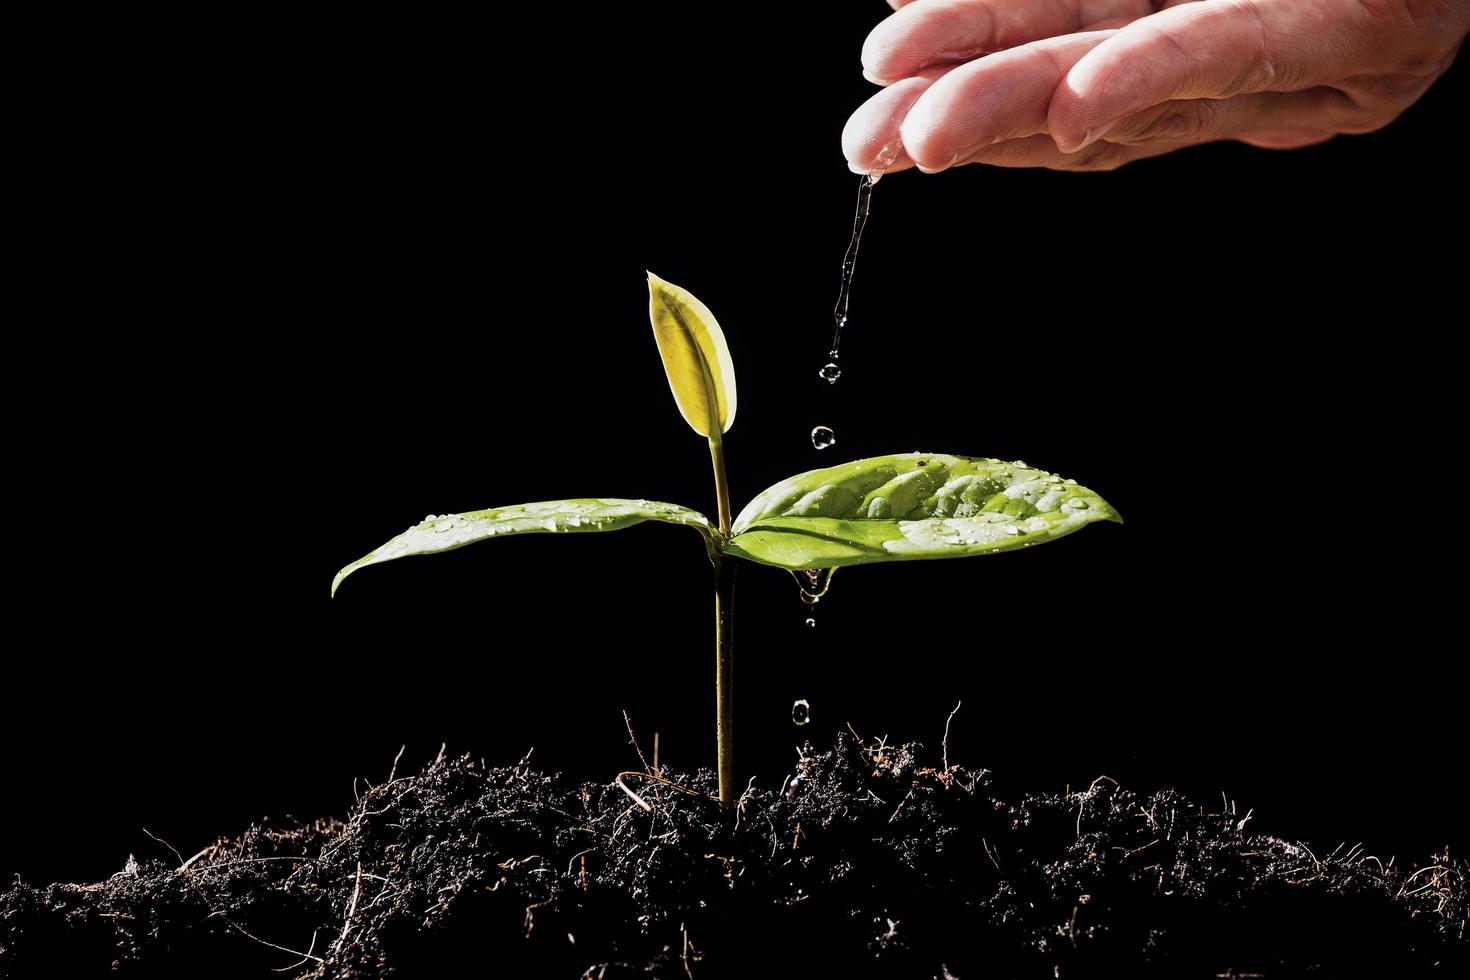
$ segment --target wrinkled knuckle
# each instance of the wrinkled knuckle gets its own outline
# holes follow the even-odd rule
[[[1398,70],[1381,72],[1369,76],[1350,79],[1349,86],[1359,101],[1371,103],[1388,103],[1406,105],[1416,101],[1440,75],[1443,69],[1442,64],[1436,63],[1432,65],[1399,65]]]
[[[1132,159],[1127,149],[1122,145],[1103,142],[1096,144],[1074,157],[1070,158],[1063,163],[1063,169],[1074,172],[1109,172],[1117,169]]]
[[[1109,134],[1109,140],[1124,143],[1173,142],[1196,142],[1213,138],[1220,128],[1221,110],[1217,102],[1206,100],[1167,103],[1149,112],[1140,114],[1135,121],[1119,128],[1116,134]]]

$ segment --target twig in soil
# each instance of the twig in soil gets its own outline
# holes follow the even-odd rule
[[[534,909],[550,903],[551,899],[546,899],[527,906],[525,910],[524,929],[524,937],[529,938],[533,929]]]
[[[166,841],[150,832],[146,827],[139,827],[149,837],[167,847],[175,856],[181,864],[185,861],[179,851]]]
[[[183,862],[177,870],[181,873],[186,871],[197,861],[204,857],[212,855],[219,847],[212,844],[197,853],[187,860]]]
[[[301,958],[305,960],[313,960],[319,963],[325,963],[324,959],[309,952],[304,952],[286,947],[263,939],[252,934],[226,916],[222,911],[212,912],[210,917],[218,915],[229,925],[250,939],[265,946],[279,950]]]
[[[913,798],[913,791],[911,788],[904,798],[900,802],[886,823],[892,824],[896,819],[906,803]]]
[[[1159,843],[1160,838],[1156,838],[1139,847],[1127,850],[1123,856],[1124,860],[1153,846]]]
[[[345,942],[349,933],[356,910],[361,891],[362,876],[363,878],[361,863],[357,862],[355,884],[344,919],[342,929],[338,937],[329,949],[329,955],[340,949]]]
[[[282,973],[292,971],[302,966],[312,958],[312,953],[320,930],[314,929],[311,943],[306,953],[301,959],[294,963],[287,966],[276,968],[272,968],[272,972],[278,972]]]
[[[568,863],[567,872],[570,876],[572,872],[572,865],[576,863],[578,859],[595,850],[595,848],[587,848],[572,855]],[[585,860],[583,863],[585,869]]]
[[[625,771],[619,774],[619,779],[626,776],[648,779],[670,787],[681,792],[699,798],[718,799],[714,796],[708,796],[667,779],[651,772]]]
[[[623,714],[630,741],[644,767],[644,771],[651,774],[655,771],[650,766],[641,749],[634,734],[628,712],[624,709]]]
[[[992,847],[986,838],[982,838],[982,844],[986,854],[995,866],[997,871],[1003,874],[1001,867],[995,853],[993,852]]]
[[[311,860],[306,855],[287,855],[239,859],[221,862],[216,864],[204,865],[194,870],[199,873],[241,865],[265,862],[286,861],[305,862]],[[199,856],[197,855],[188,862],[192,862]],[[182,867],[180,871],[186,870]]]
[[[623,774],[619,774],[615,781],[618,786],[630,797],[634,800],[637,805],[647,812],[653,812],[653,807],[645,800],[623,782]]]
[[[393,782],[396,775],[396,771],[398,764],[402,757],[406,748],[406,744],[403,744],[394,758],[388,779],[389,783]]]
[[[1086,792],[1076,794],[1078,810],[1075,829],[1076,835],[1080,838],[1080,826],[1086,802],[1092,798],[1099,784],[1104,781],[1111,782],[1116,788],[1119,784],[1117,780],[1104,774],[1098,776],[1090,785]]]
[[[949,769],[947,743],[950,729],[950,724],[953,718],[962,705],[962,701],[957,701],[956,705],[949,715],[946,721],[942,743],[942,758],[943,770],[947,774]]]

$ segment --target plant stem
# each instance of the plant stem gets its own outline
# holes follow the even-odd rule
[[[716,578],[716,632],[717,764],[719,799],[725,809],[733,808],[735,801],[734,784],[733,725],[734,707],[733,684],[734,641],[733,626],[733,609],[736,560],[727,560],[722,553],[711,556]],[[708,438],[714,474],[721,547],[731,532],[731,521],[728,484],[721,437],[718,433]]]
[[[720,804],[727,809],[733,808],[736,800],[733,746],[733,725],[734,595],[735,577],[738,561],[721,556],[715,560],[716,586],[716,640],[717,654],[716,677],[717,709],[717,767]]]
[[[728,537],[731,530],[731,520],[728,484],[722,444],[718,437],[710,437],[709,443],[714,473],[719,527],[721,534]]]

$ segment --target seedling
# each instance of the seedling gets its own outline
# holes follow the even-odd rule
[[[758,495],[732,521],[722,438],[735,420],[736,396],[735,374],[724,336],[712,313],[692,294],[649,273],[651,323],[676,404],[690,426],[708,441],[715,481],[717,522],[683,506],[640,499],[576,498],[429,517],[338,572],[331,587],[333,595],[346,577],[362,567],[407,556],[443,552],[493,538],[517,534],[613,531],[651,520],[690,526],[702,536],[714,571],[716,616],[717,760],[720,803],[728,807],[735,802],[733,752],[733,606],[735,558],[806,574],[808,595],[837,567],[881,562],[960,557],[1013,551],[1059,538],[1097,520],[1122,521],[1115,510],[1094,492],[1070,480],[1016,462],[928,453],[908,453],[864,459],[793,476]]]

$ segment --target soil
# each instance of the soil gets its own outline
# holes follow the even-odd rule
[[[379,977],[443,976],[450,960],[498,976],[715,978],[751,975],[934,978],[1467,976],[1467,865],[1443,853],[1417,867],[1395,866],[1357,847],[1325,852],[1252,830],[1253,816],[1232,804],[1201,806],[1170,790],[1139,794],[1102,777],[1082,791],[1004,798],[986,773],[943,764],[914,743],[892,746],[843,736],[826,752],[807,746],[795,772],[780,789],[749,788],[732,816],[712,802],[713,773],[625,773],[612,783],[576,785],[521,763],[493,769],[467,757],[438,760],[418,775],[394,778],[363,793],[346,820],[256,825],[187,859],[135,862],[103,883],[15,887],[0,895],[0,976]]]

